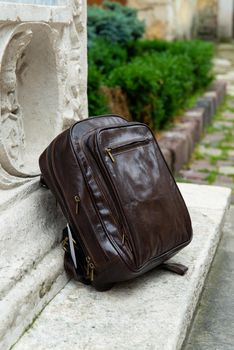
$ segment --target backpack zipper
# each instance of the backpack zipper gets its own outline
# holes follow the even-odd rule
[[[150,139],[148,138],[146,139],[139,139],[134,141],[134,140],[128,143],[124,143],[119,145],[114,145],[110,147],[107,147],[104,149],[106,153],[109,157],[113,163],[114,163],[116,159],[115,158],[113,155],[113,152],[121,151],[122,150],[126,150],[133,147],[137,146],[138,144],[141,145],[149,143]]]
[[[75,210],[76,216],[79,212],[80,204],[81,200],[79,195],[75,195],[74,197],[75,203]]]
[[[86,272],[87,278],[89,278],[91,282],[94,280],[94,276],[95,266],[92,261],[89,255],[88,257],[87,255],[86,260],[87,265],[86,268]]]

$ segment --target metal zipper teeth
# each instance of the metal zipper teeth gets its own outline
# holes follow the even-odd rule
[[[93,177],[94,177],[96,183],[98,188],[99,188],[108,206],[110,211],[113,215],[114,212],[113,219],[115,223],[118,228],[122,229],[121,223],[118,216],[118,212],[115,207],[111,204],[109,199],[107,198],[105,193],[106,191],[107,190],[103,189],[103,186],[98,178],[97,176],[96,178],[95,171],[94,173],[92,168],[91,167]],[[111,241],[112,243],[112,241],[109,236],[108,231],[107,229],[104,229],[106,233],[106,234]],[[91,153],[93,154],[93,158],[96,162],[96,158],[91,149]],[[117,220],[115,220],[115,215],[117,218]],[[91,189],[91,190],[93,194],[92,187]],[[97,207],[98,213],[99,211]],[[87,155],[86,156],[87,158]],[[99,167],[99,164],[98,165]]]
[[[119,197],[115,188],[115,186],[111,178],[110,177],[107,169],[105,163],[102,158],[100,149],[98,143],[97,144],[97,145],[99,152],[98,151],[99,156],[98,158],[103,166],[102,168],[105,169],[105,175],[107,178],[111,186],[110,186],[116,200],[118,204],[119,209],[121,213],[121,215],[124,219],[125,223],[124,228],[124,234],[125,232],[127,239],[128,237],[129,246],[130,244],[131,248],[130,250],[133,255],[135,261],[136,263],[136,258],[133,247],[135,247],[134,246],[131,241],[130,241],[126,232],[127,232],[131,231],[129,230],[126,218],[124,214],[121,206]],[[127,263],[131,270],[135,271],[137,270],[132,267],[132,264]],[[117,247],[118,251],[119,249],[118,244]],[[125,225],[126,227],[127,225],[127,231],[126,229]],[[115,245],[117,244],[114,241]],[[125,258],[124,260],[126,261]]]
[[[77,163],[78,164],[84,179],[86,186],[88,189],[88,191],[92,199],[94,199],[93,196],[92,190],[91,190],[89,185],[84,174],[83,168],[81,167],[77,154],[76,154],[72,140],[70,138],[70,142],[73,152],[74,156],[75,156]],[[91,201],[93,202],[94,208],[97,215],[104,231],[106,232],[105,228],[102,223],[102,220],[101,220],[98,208],[96,206],[95,200]],[[109,261],[109,259],[104,253],[102,248],[95,235],[95,234],[93,235],[96,241],[100,248],[100,251],[102,251],[102,254],[105,260],[105,261]],[[86,216],[88,217],[87,214]]]
[[[140,140],[126,144],[124,146],[124,144],[117,146],[111,146],[107,148],[105,148],[105,150],[107,154],[113,163],[115,162],[114,154],[120,154],[126,151],[133,149],[138,146],[140,146],[138,147],[146,145],[152,140],[148,139],[144,139],[146,140]]]
[[[72,223],[71,227],[76,227],[76,226],[72,217],[66,205],[66,202],[62,193],[58,192],[56,188],[53,185],[51,186],[52,180],[50,184],[50,185],[53,189],[54,194],[60,199],[60,204],[63,210],[65,216],[67,217],[68,221]],[[52,143],[49,147],[48,151],[47,152],[47,158],[50,164],[50,167],[48,167],[49,170],[53,172],[52,176],[56,183],[58,187],[62,188],[61,187],[57,178],[52,159],[51,154],[54,148],[54,143]],[[75,237],[79,243],[80,246],[83,253],[84,271],[84,275],[86,276],[85,272],[86,270],[86,266],[85,261],[86,257],[90,255],[88,250],[81,239],[78,233],[76,233]],[[71,231],[74,233],[74,230]]]
[[[139,139],[134,141],[134,140],[128,143],[117,145],[110,145],[109,148],[114,152],[118,151],[119,150],[131,148],[137,146],[138,144],[140,145],[147,144],[151,141],[153,140],[149,138],[144,138],[146,139]]]

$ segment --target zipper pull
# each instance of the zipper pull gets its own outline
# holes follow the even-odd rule
[[[91,259],[88,255],[88,257],[86,257],[87,266],[86,268],[86,272],[88,279],[89,277],[92,282],[94,278],[94,271],[95,267],[93,263],[92,264]]]
[[[93,281],[94,279],[94,270],[95,268],[93,263],[90,263],[90,281]]]
[[[122,239],[122,245],[126,244],[125,243],[125,234],[123,232]]]
[[[112,154],[112,149],[110,148],[105,148],[105,150],[108,155],[113,163],[115,162],[115,160]]]
[[[76,204],[76,211],[75,209],[76,215],[77,215],[79,211],[79,205],[80,201],[81,201],[79,196],[77,195],[74,196],[74,197]]]

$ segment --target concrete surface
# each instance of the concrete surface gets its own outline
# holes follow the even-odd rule
[[[221,234],[224,216],[230,202],[230,190],[226,188],[204,186],[185,184],[180,184],[181,190],[189,209],[193,223],[194,235],[192,243],[172,259],[185,264],[190,268],[184,277],[157,269],[148,273],[137,280],[117,285],[110,291],[101,293],[95,291],[92,287],[83,285],[72,281],[49,303],[32,326],[21,338],[13,348],[15,350],[25,350],[29,349],[46,350],[52,349],[61,350],[73,349],[80,350],[88,349],[97,350],[131,350],[135,349],[146,350],[173,350],[180,349],[191,321],[208,270],[215,252]]]
[[[63,262],[63,251],[59,244],[61,238],[62,230],[66,223],[60,211],[56,206],[55,200],[50,192],[42,188],[34,189],[39,184],[33,181],[32,186],[19,193],[19,189],[23,189],[23,186],[17,189],[17,195],[8,200],[1,208],[0,221],[0,309],[0,349],[3,350],[9,349],[11,345],[15,342],[42,309],[57,293],[66,284],[68,279],[64,273]],[[30,194],[31,188],[35,190]]]
[[[224,350],[234,350],[234,285],[234,206],[232,206],[225,222],[222,238],[212,265],[196,314],[190,334],[184,345],[183,350],[209,350],[213,349]]]

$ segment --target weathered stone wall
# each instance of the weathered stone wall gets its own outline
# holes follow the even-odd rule
[[[234,26],[233,22],[234,16],[234,0],[217,0],[218,8],[217,23],[218,21],[218,32],[217,34],[219,39],[223,40],[227,40],[233,39],[234,33]]]
[[[36,6],[34,0],[30,0],[31,4],[20,3],[16,0],[7,4],[0,1],[0,125],[0,189],[16,187],[26,181],[30,177],[39,173],[38,164],[39,155],[55,136],[77,120],[87,117],[87,103],[86,88],[87,72],[86,67],[87,63],[86,44],[86,0],[72,0],[58,5],[48,6],[44,5]]]
[[[218,16],[218,1],[216,0],[198,0],[197,3],[196,25],[195,32],[196,36],[206,39],[212,39],[217,37],[217,28],[218,24],[217,20]]]
[[[168,39],[198,37],[205,39],[232,39],[233,37],[234,0],[151,0],[127,0],[127,4],[138,9],[140,18],[145,20],[146,26],[146,36],[149,38],[163,38]]]
[[[196,0],[128,0],[127,4],[138,9],[140,18],[145,20],[146,26],[146,36],[149,38],[165,38],[169,40],[177,38],[190,38],[192,33],[196,11]]]

